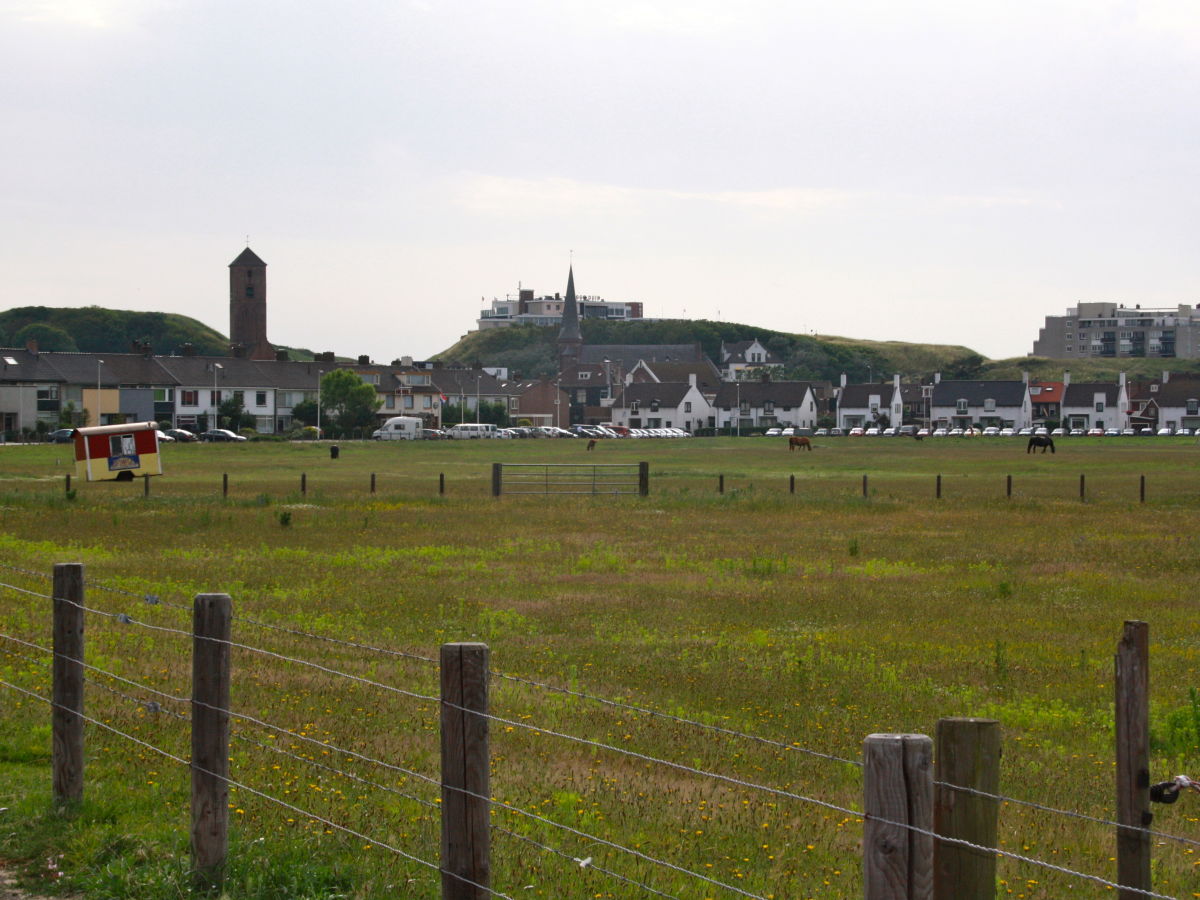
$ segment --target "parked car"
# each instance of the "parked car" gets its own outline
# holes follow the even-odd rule
[[[206,442],[241,442],[247,439],[243,436],[239,435],[229,430],[228,429],[211,429],[202,433],[200,439]]]
[[[916,437],[921,438],[929,437],[931,433],[928,428],[920,428],[916,433]]]
[[[172,438],[177,442],[196,442],[200,439],[193,432],[177,428],[165,429],[163,433]]]
[[[1074,428],[1069,431],[1069,436],[1085,436],[1085,431],[1080,428]]]
[[[1116,437],[1121,436],[1121,430],[1114,428],[1110,428],[1105,430],[1104,434],[1108,437]]]
[[[1101,428],[1091,428],[1086,431],[1086,436],[1105,436],[1105,431]]]
[[[440,429],[426,428],[422,429],[422,439],[445,439],[446,435],[444,431]]]
[[[983,429],[982,436],[1000,436],[1000,428],[996,426],[990,426]]]
[[[864,433],[865,436],[880,436],[881,432],[879,428],[874,426],[866,429]]]
[[[1173,432],[1170,428],[1163,427],[1158,430],[1157,433],[1158,436],[1171,436]]]
[[[888,427],[882,430],[882,436],[893,437],[898,435],[898,429],[894,427]]]
[[[830,428],[828,434],[830,436],[843,436],[844,434],[843,429],[835,427],[836,428]]]
[[[999,435],[1003,437],[1013,437],[1016,433],[1015,429],[1011,427],[1005,427],[1000,429]]]
[[[170,443],[175,442],[175,438],[167,434],[161,430],[156,430],[156,435],[159,443]]]
[[[942,426],[938,428],[934,429],[931,436],[936,437],[946,437],[948,434],[948,430]]]
[[[821,428],[817,428],[814,433],[814,436],[821,437],[829,436],[829,429],[823,427]]]
[[[864,436],[865,430],[861,427],[853,427],[848,432],[849,436]]]
[[[1138,429],[1137,433],[1141,436],[1150,436],[1154,435],[1154,428],[1147,426]]]
[[[1060,427],[1054,429],[1050,434],[1051,437],[1062,437],[1067,436],[1067,432],[1065,428]]]
[[[47,442],[63,444],[72,443],[75,429],[71,428],[62,428],[49,433],[46,438]]]

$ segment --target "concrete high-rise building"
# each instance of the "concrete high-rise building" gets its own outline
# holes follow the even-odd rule
[[[266,296],[266,263],[247,246],[244,251],[230,264],[230,329],[231,355],[258,360],[271,360],[275,358],[275,350],[267,338]]]
[[[1058,359],[1086,357],[1141,357],[1195,359],[1200,357],[1200,309],[1183,303],[1174,308],[1152,309],[1107,302],[1085,302],[1066,310],[1065,316],[1047,316],[1031,355]]]

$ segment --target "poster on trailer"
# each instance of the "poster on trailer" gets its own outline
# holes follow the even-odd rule
[[[79,428],[75,430],[74,441],[77,474],[88,481],[109,480],[131,480],[136,476],[162,475],[162,471],[157,432],[158,426],[155,421]]]

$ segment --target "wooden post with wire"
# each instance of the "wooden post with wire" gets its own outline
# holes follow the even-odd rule
[[[863,862],[865,900],[933,900],[933,859],[934,853],[933,824],[932,741],[928,736],[917,734],[871,734],[866,737],[863,749],[864,811]]]
[[[228,846],[229,792],[229,757],[230,647],[232,604],[228,594],[198,594],[193,601],[193,683],[191,717],[191,841],[193,885],[198,889],[208,890],[223,883]]]
[[[991,719],[956,717],[939,719],[936,736],[934,811],[934,830],[938,835],[964,840],[983,847],[995,848],[998,834],[999,800],[973,792],[997,794],[999,787],[1001,740],[999,721]],[[934,900],[994,900],[996,889],[996,854],[938,840],[934,849]]]
[[[488,646],[481,643],[450,643],[442,645],[440,652],[442,805],[441,814],[441,846],[442,900],[483,900],[493,894],[490,888],[490,830],[488,682]]]
[[[1115,723],[1117,802],[1117,880],[1121,887],[1118,893],[1119,900],[1134,900],[1151,890],[1151,841],[1148,829],[1152,820],[1149,795],[1149,692],[1148,623],[1140,621],[1126,621],[1115,659]]]
[[[82,563],[55,564],[53,571],[52,704],[52,783],[54,800],[60,803],[82,800],[84,768],[84,594]]]
[[[639,496],[645,497],[649,495],[649,487],[650,483],[649,472],[649,465],[647,461],[640,461],[638,464],[638,474]]]

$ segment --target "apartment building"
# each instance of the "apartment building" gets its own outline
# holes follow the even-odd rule
[[[1068,309],[1063,316],[1048,316],[1033,346],[1032,355],[1050,358],[1101,357],[1152,357],[1193,359],[1200,358],[1200,307],[1181,304],[1174,308],[1152,309],[1106,302],[1087,302]]]

